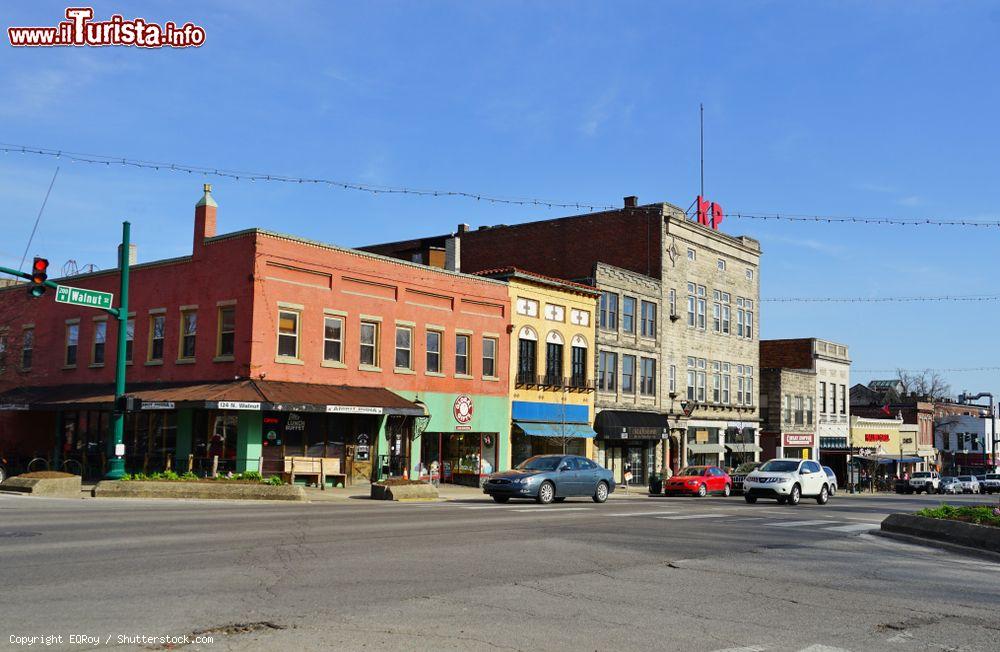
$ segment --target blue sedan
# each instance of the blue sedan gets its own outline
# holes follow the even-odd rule
[[[571,496],[588,496],[598,503],[604,503],[616,487],[612,473],[587,458],[573,455],[541,455],[529,458],[511,470],[490,475],[483,486],[483,491],[499,503],[506,503],[512,498],[531,498],[542,504],[562,501]]]

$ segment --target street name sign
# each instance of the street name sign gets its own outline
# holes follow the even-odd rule
[[[55,302],[57,302],[103,309],[111,309],[114,295],[110,293],[59,285],[56,290]]]

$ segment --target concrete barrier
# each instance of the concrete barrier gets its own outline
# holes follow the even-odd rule
[[[0,486],[0,490],[23,493],[38,496],[81,498],[81,480],[80,476],[71,475],[66,477],[50,478],[36,478],[16,476],[6,479]]]
[[[1000,528],[992,526],[982,525],[953,520],[932,518],[907,514],[891,514],[881,523],[881,531],[885,533],[898,534],[973,548],[1000,554]]]
[[[428,483],[405,484],[393,485],[384,485],[375,483],[371,485],[371,498],[375,500],[408,501],[433,501],[438,499],[439,495],[436,487]]]
[[[292,485],[273,485],[218,481],[101,481],[94,488],[92,494],[95,498],[147,498],[192,499],[253,500],[306,501],[306,495],[303,487]]]

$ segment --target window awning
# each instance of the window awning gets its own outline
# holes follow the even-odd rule
[[[891,464],[897,462],[906,464],[911,463],[920,463],[925,461],[923,457],[903,456],[887,454],[881,454],[883,455],[871,456],[855,456],[855,459],[859,459],[876,462],[880,464]]]
[[[733,452],[749,453],[762,452],[762,449],[759,445],[751,443],[727,443],[724,447]]]
[[[722,444],[706,443],[689,443],[687,446],[687,451],[691,453],[702,454],[721,454],[725,452],[725,448]]]
[[[258,380],[241,380],[226,382],[175,383],[136,383],[126,386],[126,393],[142,400],[144,410],[166,410],[186,407],[208,409],[239,410],[266,410],[306,412],[426,416],[426,409],[384,388]],[[17,388],[0,395],[0,409],[64,410],[77,409],[105,410],[114,408],[114,387],[109,384],[91,384]]]
[[[555,437],[594,438],[596,434],[595,430],[588,425],[580,424],[568,424],[514,421],[514,424],[523,431],[527,436],[550,437]]]
[[[602,439],[666,439],[669,435],[669,423],[666,415],[652,412],[627,411],[622,410],[602,410],[597,415],[595,422],[595,428]]]

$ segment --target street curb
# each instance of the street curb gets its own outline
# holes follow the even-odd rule
[[[292,485],[275,486],[260,484],[235,483],[229,484],[223,483],[152,481],[101,481],[94,488],[92,494],[94,498],[193,499],[235,500],[253,500],[308,501],[302,486]]]
[[[975,524],[952,520],[932,518],[908,514],[890,514],[881,524],[881,532],[885,533],[908,536],[991,553],[1000,555],[1000,528]]]
[[[19,493],[27,495],[69,498],[81,498],[81,480],[79,476],[73,476],[61,478],[26,478],[19,476],[15,476],[6,479],[0,486],[0,491],[8,493]]]
[[[913,545],[938,549],[966,556],[982,559],[1000,564],[1000,554],[985,550],[917,536],[878,530],[872,530],[869,534],[883,538]]]

